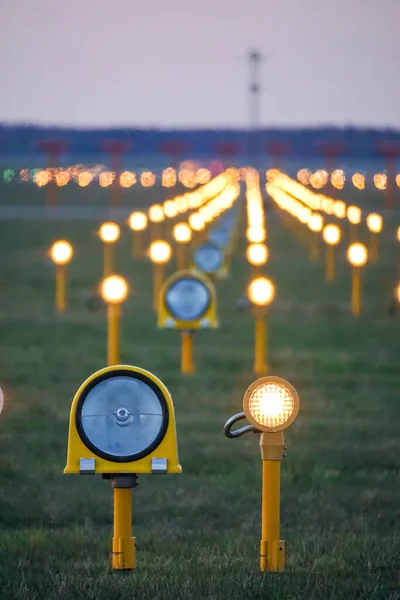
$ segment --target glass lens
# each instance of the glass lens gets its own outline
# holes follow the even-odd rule
[[[209,289],[200,281],[190,278],[185,278],[179,280],[172,284],[165,296],[166,305],[173,316],[178,319],[184,321],[189,321],[197,319],[202,316],[207,309],[210,299]]]
[[[163,420],[163,409],[158,397],[151,387],[141,380],[126,376],[115,376],[102,381],[92,388],[84,400],[81,412],[81,422],[83,430],[90,442],[100,451],[113,456],[124,457],[134,455],[144,451],[152,444],[157,437],[161,429]]]
[[[290,391],[283,384],[272,382],[260,384],[252,393],[249,400],[249,410],[251,415],[257,423],[266,427],[271,428],[281,426],[287,422],[293,413],[294,407],[294,400]]]
[[[204,244],[197,249],[194,254],[194,262],[197,268],[202,271],[206,273],[211,273],[217,271],[220,267],[222,263],[223,257],[221,250],[216,246],[212,244]]]

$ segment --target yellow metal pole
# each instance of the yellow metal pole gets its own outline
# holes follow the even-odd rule
[[[371,261],[372,262],[376,263],[378,261],[379,255],[379,241],[378,234],[373,232],[370,232],[369,247],[369,254]]]
[[[361,269],[358,267],[353,267],[352,270],[352,314],[355,316],[359,316],[361,313]]]
[[[107,351],[108,355],[107,364],[109,366],[115,365],[119,363],[119,328],[120,308],[120,304],[111,304],[111,302],[108,306],[108,342]]]
[[[140,258],[142,257],[144,252],[143,233],[142,231],[134,231],[132,237],[132,256],[135,258]]]
[[[154,263],[153,282],[153,307],[156,312],[158,309],[158,305],[160,293],[163,284],[164,278],[164,268],[163,264],[159,263]]]
[[[311,233],[310,244],[310,257],[312,261],[318,261],[320,257],[319,254],[319,233],[315,232],[309,232]]]
[[[181,374],[192,374],[195,372],[195,368],[193,356],[193,333],[190,331],[181,331]]]
[[[114,487],[114,534],[112,542],[112,569],[132,569],[136,568],[136,561],[135,540],[132,536],[132,488],[120,488]]]
[[[104,277],[106,277],[110,275],[114,272],[114,244],[112,243],[105,243],[104,246]]]
[[[56,272],[56,308],[59,313],[65,312],[66,308],[66,272],[65,265],[57,265]]]
[[[267,335],[266,314],[259,314],[255,316],[255,346],[254,351],[255,355],[254,368],[254,373],[258,375],[262,375],[267,373],[267,353],[266,349],[267,343]]]
[[[262,517],[261,532],[260,555],[260,570],[276,572],[284,570],[284,546],[280,539],[280,460],[262,460]]]
[[[335,277],[335,251],[333,245],[327,244],[326,247],[326,263],[325,278],[326,282],[330,282],[334,281]]]

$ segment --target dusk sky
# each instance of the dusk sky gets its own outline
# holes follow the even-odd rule
[[[93,126],[126,125],[178,127],[187,126],[246,126],[248,122],[248,69],[246,54],[253,46],[264,53],[261,108],[262,125],[346,124],[400,127],[400,0],[247,0],[243,2],[212,0],[193,2],[178,0],[67,0],[3,0],[0,15],[0,70],[2,77],[0,100],[0,121]]]

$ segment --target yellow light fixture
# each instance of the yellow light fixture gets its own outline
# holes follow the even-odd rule
[[[50,256],[53,262],[58,265],[64,265],[68,263],[71,259],[73,255],[73,250],[72,245],[68,242],[64,240],[56,241],[52,246],[50,250]]]
[[[88,476],[98,474],[111,481],[114,497],[114,533],[112,541],[112,568],[119,570],[136,569],[136,544],[132,532],[132,488],[136,487],[138,475],[178,474],[182,471],[178,457],[176,429],[173,402],[168,390],[156,376],[142,368],[118,364],[96,372],[83,382],[76,393],[71,406],[68,440],[67,463],[63,473]]]
[[[271,280],[265,277],[261,276],[252,280],[248,287],[248,292],[247,290],[248,297],[252,304],[256,306],[263,307],[269,305],[273,300],[275,296],[275,287]]]
[[[365,245],[361,243],[354,243],[349,246],[347,253],[347,257],[351,265],[355,267],[361,267],[365,265],[367,261],[368,257],[368,253],[367,249]]]
[[[262,494],[260,560],[260,571],[280,572],[284,571],[285,563],[285,542],[280,539],[280,478],[281,461],[284,455],[284,442],[283,431],[291,425],[298,415],[300,402],[298,394],[292,385],[285,380],[278,377],[269,376],[261,378],[252,383],[246,391],[243,400],[243,412],[233,416],[225,423],[224,432],[227,437],[234,438],[239,437],[248,432],[261,433],[260,445],[262,464]],[[250,424],[237,430],[232,429],[235,424],[246,417]]]
[[[376,213],[371,213],[367,216],[366,221],[366,223],[369,230],[373,233],[379,233],[382,231],[383,225],[383,221],[382,216]]]
[[[395,296],[398,303],[400,303],[400,283],[398,283],[395,289]]]
[[[361,270],[367,262],[368,256],[367,248],[362,243],[354,243],[349,246],[347,253],[347,257],[352,267],[352,314],[355,316],[359,316],[361,312]]]
[[[151,222],[156,223],[160,223],[165,220],[165,216],[164,211],[162,206],[158,204],[154,204],[149,208],[148,215]]]
[[[265,277],[261,276],[253,279],[249,285],[247,291],[248,297],[253,306],[253,315],[255,319],[254,363],[254,373],[258,375],[266,373],[268,369],[267,352],[267,325],[266,321],[267,307],[273,300],[275,296],[275,287],[272,281]]]
[[[370,233],[369,238],[369,252],[370,258],[372,262],[377,262],[379,257],[379,241],[378,234],[382,231],[383,225],[383,220],[380,214],[374,213],[370,213],[366,219],[366,223]]]
[[[128,285],[125,279],[118,275],[111,275],[103,280],[100,289],[101,296],[108,305],[108,342],[107,346],[108,366],[114,365],[119,363],[119,323],[121,311],[121,304],[126,300],[128,293]]]
[[[312,232],[318,232],[322,231],[324,224],[324,220],[322,216],[318,213],[313,213],[309,218],[307,224],[307,225]]]
[[[266,238],[266,233],[264,228],[262,227],[254,227],[252,228],[248,228],[246,232],[246,236],[249,243],[260,243],[265,242]]]
[[[140,211],[136,211],[131,213],[128,219],[128,224],[133,233],[132,238],[132,255],[137,258],[143,257],[144,249],[144,231],[146,230],[148,223],[148,218],[146,214]]]
[[[104,268],[103,273],[105,278],[106,277],[114,272],[114,249],[113,244],[119,239],[120,235],[120,228],[116,223],[112,222],[104,222],[99,229],[98,234],[100,238],[104,244]]]
[[[347,212],[347,216],[348,220],[352,225],[356,225],[360,224],[362,217],[362,211],[359,207],[352,205],[348,207]]]
[[[120,235],[120,230],[119,226],[115,223],[111,222],[106,222],[101,225],[98,232],[101,240],[105,243],[109,244],[114,243],[119,239]]]
[[[163,240],[156,240],[149,246],[148,255],[154,266],[153,273],[153,306],[154,310],[157,310],[161,288],[164,282],[164,265],[171,259],[172,253],[172,249],[170,244]]]
[[[325,242],[329,245],[335,245],[339,244],[341,237],[341,233],[340,228],[336,225],[332,224],[330,224],[325,226],[322,232],[322,235]]]
[[[148,223],[148,219],[145,213],[139,211],[135,211],[130,214],[128,220],[128,224],[132,231],[142,231],[146,229]]]
[[[248,246],[246,252],[246,257],[248,262],[254,266],[260,266],[265,264],[268,260],[268,249],[266,245],[262,243],[253,243]]]
[[[173,228],[172,233],[175,240],[179,243],[187,243],[191,240],[192,236],[191,227],[186,223],[182,222],[176,224]]]
[[[59,240],[52,245],[50,249],[49,254],[52,260],[56,265],[56,310],[60,313],[65,312],[66,308],[66,266],[70,261],[73,255],[73,246],[67,241],[63,240]]]

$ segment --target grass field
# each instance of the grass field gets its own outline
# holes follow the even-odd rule
[[[230,278],[217,285],[221,329],[197,334],[196,341],[197,374],[184,379],[179,372],[179,339],[176,332],[157,331],[151,309],[151,265],[130,259],[130,232],[125,231],[118,248],[119,272],[130,280],[132,291],[123,311],[123,361],[153,371],[168,387],[174,399],[182,475],[153,478],[142,476],[133,496],[134,534],[137,538],[137,571],[128,573],[111,573],[112,495],[111,485],[97,477],[64,476],[69,410],[74,393],[87,376],[106,364],[106,322],[104,309],[89,310],[88,303],[102,274],[102,255],[95,222],[0,222],[0,383],[5,395],[5,408],[0,418],[0,600],[43,600],[180,599],[186,598],[295,600],[361,599],[400,600],[400,513],[399,360],[400,356],[399,315],[389,316],[387,311],[397,274],[393,231],[386,230],[380,264],[368,267],[365,278],[365,312],[358,320],[350,317],[350,272],[345,260],[345,243],[338,254],[338,280],[331,286],[324,285],[322,264],[313,264],[280,218],[273,214],[268,222],[270,258],[266,271],[277,285],[277,296],[269,317],[270,371],[291,381],[299,392],[302,411],[285,438],[289,450],[282,469],[282,536],[287,545],[287,567],[284,574],[260,574],[258,570],[261,468],[257,436],[250,435],[230,441],[221,432],[226,419],[240,410],[243,393],[253,378],[253,321],[247,313],[236,310],[236,301],[243,293],[250,272],[243,258],[243,239],[234,255]],[[61,317],[54,314],[54,270],[46,255],[47,249],[56,238],[68,238],[77,249],[69,271],[69,312]],[[154,187],[154,201],[164,193]]]

